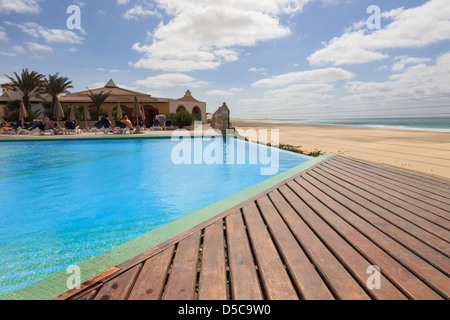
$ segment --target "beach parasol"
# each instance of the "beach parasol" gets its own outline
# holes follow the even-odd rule
[[[116,116],[117,120],[121,120],[123,119],[123,115],[122,110],[120,104],[120,102],[118,102],[117,110],[117,114]]]
[[[24,118],[28,118],[28,114],[24,104],[23,101],[21,101],[19,111],[19,120],[22,120],[22,122]]]
[[[134,118],[135,116],[137,120],[136,129],[135,133],[141,133],[141,129],[139,123],[139,116],[142,115],[142,111],[140,107],[136,95],[134,98],[133,112],[132,114]]]
[[[77,119],[75,115],[75,113],[73,107],[70,107],[69,121],[76,121]]]
[[[58,121],[63,119],[64,117],[64,112],[60,103],[59,99],[56,99],[56,101],[54,107],[53,114],[54,118]],[[58,124],[59,126],[59,123]]]
[[[108,118],[111,122],[114,118],[112,114],[112,111],[113,110],[109,109],[107,115]]]
[[[85,126],[87,130],[88,125],[88,122],[91,118],[88,107],[86,105],[84,108],[84,119],[86,123],[86,126]]]

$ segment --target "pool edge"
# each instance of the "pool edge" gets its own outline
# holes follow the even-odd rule
[[[334,155],[329,154],[317,157],[241,191],[230,196],[187,215],[168,224],[147,233],[116,247],[91,258],[77,265],[80,269],[81,279],[81,283],[85,282],[130,259],[176,236],[181,233],[190,229],[258,195],[284,181],[328,159]],[[66,281],[72,275],[63,270],[34,284],[19,290],[9,293],[0,296],[0,300],[50,300],[55,298],[67,291]]]

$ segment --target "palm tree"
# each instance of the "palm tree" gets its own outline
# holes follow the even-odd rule
[[[10,76],[6,75],[12,83],[12,90],[16,92],[19,91],[22,93],[22,100],[24,104],[27,109],[31,110],[31,104],[30,100],[32,95],[39,95],[42,91],[42,83],[44,75],[38,73],[34,71],[30,72],[26,69],[23,69],[20,77],[15,71],[14,74],[15,78]]]
[[[102,91],[98,93],[95,93],[88,89],[89,90],[89,94],[88,95],[97,111],[100,111],[100,109],[102,105],[111,94],[112,93],[111,91],[107,92]]]
[[[42,93],[46,93],[52,97],[51,110],[53,110],[59,95],[65,93],[69,93],[68,89],[73,88],[72,83],[67,77],[59,77],[59,72],[53,75],[49,75],[48,79],[45,79],[42,89]]]

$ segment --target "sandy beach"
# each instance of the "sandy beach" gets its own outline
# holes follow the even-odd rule
[[[360,159],[378,162],[450,178],[450,132],[442,132],[362,127],[301,124],[277,123],[270,120],[255,120],[233,119],[232,123],[241,135],[246,129],[280,129],[280,143],[301,146],[303,150],[308,151],[320,150],[324,153],[333,153]]]

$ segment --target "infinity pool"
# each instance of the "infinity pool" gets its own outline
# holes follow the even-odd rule
[[[30,142],[0,142],[0,293],[10,292],[30,285],[72,265],[77,264],[112,248],[249,187],[311,159],[312,158],[280,150],[278,171],[270,175],[261,175],[261,167],[267,167],[267,163],[249,164],[251,156],[255,156],[255,144],[241,143],[231,146],[224,143],[223,152],[233,160],[222,164],[175,164],[173,152],[180,143],[166,139],[132,139],[128,140],[42,141]],[[238,158],[242,151],[246,153],[245,164],[239,164]],[[275,149],[258,146],[258,153],[264,148],[268,155]],[[208,152],[208,143],[202,143],[201,147],[204,152]],[[193,138],[192,145],[199,140]]]

